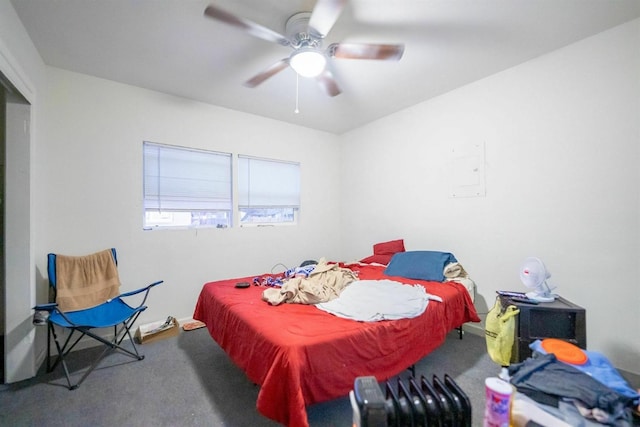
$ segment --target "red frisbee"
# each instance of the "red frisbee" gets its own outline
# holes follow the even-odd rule
[[[553,353],[557,359],[563,362],[578,365],[586,364],[588,357],[584,351],[575,345],[571,343],[558,339],[552,338],[542,339],[541,346],[547,353]]]

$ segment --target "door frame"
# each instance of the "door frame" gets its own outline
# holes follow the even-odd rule
[[[4,261],[5,271],[5,313],[4,378],[7,383],[33,377],[37,372],[35,336],[35,330],[31,322],[32,308],[35,304],[36,285],[35,280],[35,262],[32,226],[33,222],[33,193],[32,188],[31,155],[34,142],[34,110],[36,95],[33,85],[5,44],[0,38],[0,73],[3,77],[3,89],[13,93],[7,97],[7,106],[6,117],[27,117],[25,122],[11,124],[11,131],[15,134],[5,140],[6,150],[5,183],[5,201],[3,205],[5,216],[5,224],[3,236],[5,245]],[[22,136],[15,137],[22,128]]]

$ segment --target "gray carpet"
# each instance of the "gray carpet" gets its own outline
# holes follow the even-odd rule
[[[136,361],[117,353],[108,356],[76,391],[68,391],[61,367],[48,374],[43,372],[35,378],[9,385],[0,386],[0,425],[21,426],[226,426],[234,427],[255,426],[277,426],[278,424],[260,415],[255,408],[258,387],[250,382],[211,338],[204,328],[188,332],[181,332],[179,336],[138,347],[146,356],[143,361]],[[474,426],[481,426],[484,401],[484,378],[498,374],[498,367],[487,357],[484,338],[466,333],[463,340],[459,340],[456,332],[452,332],[443,345],[416,365],[416,376],[424,375],[429,379],[435,374],[442,379],[447,372],[468,395],[472,402]],[[351,426],[352,414],[347,396],[327,402],[311,405],[307,408],[310,425],[314,427]],[[96,348],[73,352],[70,369],[83,369]],[[408,370],[402,377],[409,377]]]
[[[35,378],[8,385],[0,385],[0,426],[227,426],[232,427],[259,426],[277,426],[278,424],[260,415],[255,408],[258,389],[230,360],[204,328],[188,332],[181,332],[179,336],[139,346],[146,358],[139,362],[118,353],[108,356],[77,390],[69,391],[61,367],[48,374],[43,371]],[[466,333],[462,341],[453,330],[442,346],[416,364],[416,375],[431,378],[434,374],[443,379],[445,373],[451,375],[471,399],[473,413],[473,426],[481,426],[484,403],[484,378],[497,375],[499,368],[487,356],[484,337]],[[346,427],[352,424],[352,412],[347,396],[327,402],[310,405],[307,409],[311,427]],[[99,349],[92,348],[73,353],[70,362],[71,371],[86,368]],[[638,375],[626,378],[633,387],[640,387]],[[399,376],[407,379],[410,373],[406,371]]]

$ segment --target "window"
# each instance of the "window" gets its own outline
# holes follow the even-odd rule
[[[240,155],[238,159],[239,164],[238,185],[240,225],[257,224],[296,223],[300,202],[300,163],[263,159]]]
[[[185,148],[144,142],[143,146],[144,168],[144,229],[175,227],[213,227],[224,228],[232,226],[231,154]]]

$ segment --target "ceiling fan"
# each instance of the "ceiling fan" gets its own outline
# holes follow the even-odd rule
[[[293,51],[290,56],[282,59],[265,69],[244,83],[248,87],[255,87],[289,66],[301,76],[315,78],[327,94],[332,97],[342,93],[327,63],[329,58],[383,60],[400,60],[404,52],[404,44],[333,43],[323,50],[322,42],[334,25],[348,0],[318,0],[312,12],[300,12],[290,16],[285,25],[285,36],[256,23],[236,16],[211,4],[203,11],[206,16],[241,29],[256,37],[285,46],[291,47]]]

